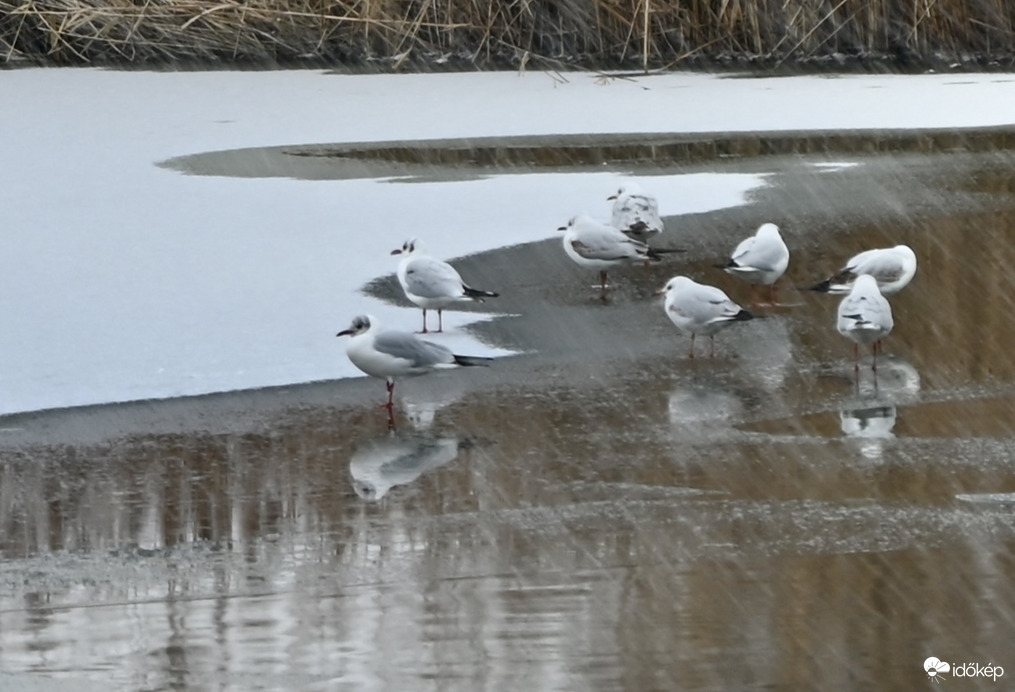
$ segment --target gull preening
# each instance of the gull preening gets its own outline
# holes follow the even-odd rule
[[[756,292],[759,285],[769,286],[769,304],[776,305],[775,283],[784,273],[788,266],[790,255],[788,248],[782,238],[778,226],[771,223],[765,223],[759,227],[754,235],[743,240],[735,249],[726,265],[716,265],[732,275],[751,284],[751,305],[758,305]]]
[[[410,239],[403,244],[401,248],[391,251],[391,255],[402,255],[397,271],[397,277],[407,298],[423,310],[423,324],[422,333],[428,333],[427,316],[427,309],[436,309],[438,316],[438,332],[442,332],[442,313],[444,309],[456,303],[467,302],[482,302],[483,298],[498,297],[498,293],[475,289],[465,284],[460,275],[450,264],[425,254],[419,239]]]
[[[664,230],[664,224],[659,214],[657,199],[634,183],[627,183],[618,189],[617,193],[606,198],[613,202],[611,223],[616,228],[634,239],[646,242]]]
[[[874,249],[859,253],[847,261],[844,266],[829,278],[810,287],[811,290],[833,294],[848,294],[859,275],[872,275],[875,279],[882,295],[893,295],[909,284],[917,270],[917,260],[914,251],[906,245],[899,245],[891,248]]]
[[[393,396],[396,378],[417,376],[440,370],[466,366],[486,366],[493,358],[457,355],[444,346],[420,339],[411,333],[392,330],[382,330],[374,318],[368,315],[361,315],[354,318],[349,328],[338,332],[337,336],[351,336],[346,347],[347,356],[356,367],[368,375],[386,380],[388,396],[385,406],[389,415],[389,425],[393,427]]]
[[[879,289],[875,278],[867,274],[862,274],[856,278],[849,293],[840,303],[837,314],[837,328],[839,333],[854,341],[854,370],[859,371],[859,348],[860,344],[872,346],[873,358],[872,369],[877,370],[878,343],[891,332],[894,324],[890,305]]]
[[[680,252],[676,250],[659,250],[651,248],[645,243],[630,237],[613,226],[599,222],[585,215],[579,215],[569,220],[568,224],[557,229],[565,232],[563,239],[563,246],[566,253],[574,262],[583,267],[600,270],[601,297],[605,300],[607,289],[607,269],[624,263],[635,262],[657,261],[662,259],[661,253]]]
[[[721,329],[734,323],[752,319],[753,315],[734,302],[719,288],[698,283],[685,276],[675,276],[656,295],[665,295],[665,311],[670,320],[683,332],[691,334],[689,357],[694,359],[694,341],[697,334],[708,336],[710,340],[710,355],[714,355],[714,335]]]

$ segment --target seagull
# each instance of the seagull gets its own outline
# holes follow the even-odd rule
[[[617,193],[606,199],[613,201],[612,214],[612,225],[630,237],[640,241],[645,242],[662,232],[664,224],[658,213],[658,202],[654,196],[646,192],[638,185],[634,183],[628,183],[618,189]]]
[[[438,332],[442,332],[442,310],[457,302],[482,302],[483,298],[498,297],[498,293],[479,290],[473,288],[464,283],[459,273],[448,263],[426,255],[418,239],[410,239],[403,244],[401,248],[393,250],[391,255],[403,255],[397,270],[397,277],[407,298],[423,310],[423,327],[420,333],[428,333],[427,322],[427,309],[436,309],[438,314]]]
[[[597,221],[585,215],[579,215],[571,219],[566,226],[559,227],[557,231],[564,231],[563,246],[566,253],[579,266],[600,270],[601,296],[605,301],[607,289],[607,269],[626,262],[638,261],[661,260],[661,253],[678,252],[683,250],[660,250],[651,248],[643,242],[630,237],[614,227]]]
[[[892,248],[875,249],[862,252],[849,259],[841,269],[829,278],[810,287],[811,290],[833,294],[844,294],[849,293],[858,275],[868,274],[874,276],[882,295],[893,295],[909,284],[915,274],[917,267],[916,255],[911,248],[905,245],[899,245]]]
[[[387,380],[388,402],[382,406],[388,410],[390,427],[394,426],[393,411],[393,396],[396,377],[409,377],[422,375],[439,370],[465,366],[485,366],[492,358],[456,355],[445,346],[422,340],[410,333],[391,330],[382,330],[374,318],[368,315],[361,315],[354,318],[349,328],[338,332],[336,336],[351,336],[346,347],[347,356],[356,367],[368,375]]]
[[[753,319],[753,315],[736,304],[719,288],[698,283],[685,276],[675,276],[655,295],[665,295],[665,311],[670,320],[683,332],[690,332],[691,338],[689,357],[694,359],[694,341],[696,334],[708,335],[710,339],[710,356],[714,354],[714,334],[731,323]]]
[[[759,285],[769,285],[769,298],[771,306],[776,304],[775,291],[775,282],[784,274],[789,262],[789,251],[780,234],[779,227],[771,223],[765,223],[759,227],[754,235],[743,240],[736,248],[727,264],[715,266],[751,284],[751,305],[758,305],[755,288]]]
[[[877,370],[877,343],[891,332],[894,324],[890,305],[879,289],[876,279],[872,275],[862,274],[856,278],[849,293],[840,303],[837,314],[837,328],[839,333],[854,341],[854,370],[859,372],[859,344],[872,345],[873,360],[872,369]]]

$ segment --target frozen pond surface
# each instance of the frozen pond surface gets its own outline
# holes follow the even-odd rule
[[[621,131],[629,115],[588,115],[588,106],[611,88],[650,107],[661,90],[695,90],[695,109],[672,116],[650,109],[630,130],[643,132],[864,127],[1005,125],[1015,122],[1006,76],[745,80],[684,76],[667,81],[556,84],[546,75],[492,75],[483,93],[504,109],[511,89],[533,90],[545,107],[522,104],[499,132],[480,128],[406,77],[399,92],[332,75],[244,76],[187,75],[25,71],[0,74],[3,89],[22,89],[26,128],[4,145],[25,156],[24,176],[2,169],[6,231],[29,244],[4,256],[4,354],[4,412],[119,398],[288,384],[264,390],[5,416],[0,428],[0,689],[574,690],[921,689],[926,658],[1005,667],[999,681],[945,679],[963,689],[1006,689],[1015,670],[1015,513],[1015,363],[1009,352],[1015,257],[1015,156],[1003,131],[993,147],[912,149],[877,133],[867,135],[870,153],[802,153],[576,171],[488,171],[487,178],[434,167],[431,179],[395,182],[287,171],[287,178],[255,177],[254,148],[383,139],[339,106],[304,114],[302,135],[264,137],[266,123],[283,122],[298,89],[323,91],[328,80],[362,87],[359,97],[394,138]],[[457,314],[445,342],[519,354],[478,372],[455,372],[399,384],[397,432],[385,429],[380,381],[355,378],[332,334],[360,310],[414,328],[420,315],[401,301],[388,252],[406,238],[408,223],[444,257],[473,253],[455,265],[503,294],[489,314]],[[683,271],[745,300],[747,287],[710,267],[763,219],[779,223],[793,253],[780,307],[717,336],[717,357],[692,360],[651,292]],[[592,276],[568,263],[553,230],[577,210],[606,215],[605,194],[633,175],[660,192],[671,238],[689,251],[660,265],[618,270],[610,303],[596,302]],[[911,244],[921,260],[914,284],[891,300],[897,320],[876,382],[867,369],[854,381],[850,345],[833,330],[836,299],[797,291],[861,248]],[[188,118],[145,136],[148,110],[176,102],[193,88]],[[53,129],[51,98],[74,103],[91,130]],[[238,149],[242,157],[212,156],[217,176],[155,163]],[[418,99],[415,119],[381,118],[399,99]],[[791,106],[809,98],[830,106],[810,123]],[[757,102],[750,121],[722,106],[723,98]],[[959,89],[972,117],[941,107]],[[42,106],[28,95],[62,85]],[[109,111],[82,108],[100,92]],[[851,111],[864,89],[882,94]]]

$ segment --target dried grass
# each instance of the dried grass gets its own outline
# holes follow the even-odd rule
[[[384,69],[403,66],[516,67],[532,61],[559,67],[664,67],[687,61],[780,63],[784,61],[863,59],[906,61],[1004,61],[1007,65],[1015,53],[1015,3],[1001,0],[671,0],[178,0],[0,0],[0,54],[5,62],[28,60],[53,64],[270,63],[378,64]]]

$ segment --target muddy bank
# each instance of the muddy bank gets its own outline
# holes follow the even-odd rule
[[[525,351],[490,366],[399,383],[397,433],[386,431],[382,382],[365,378],[195,398],[9,416],[0,419],[0,600],[3,683],[97,682],[122,688],[425,689],[699,689],[907,689],[921,683],[929,654],[1014,668],[1007,645],[1015,635],[1013,468],[1015,382],[1008,297],[1015,294],[1015,176],[1011,151],[857,156],[836,168],[824,157],[768,157],[770,182],[740,208],[667,219],[667,239],[688,252],[657,266],[618,269],[610,301],[598,302],[593,278],[567,261],[556,238],[456,260],[464,274],[481,271],[503,294],[475,308],[512,314],[474,326],[481,338]],[[717,336],[717,357],[687,360],[686,344],[650,294],[675,272],[687,273],[745,299],[746,287],[710,266],[763,218],[780,224],[794,255],[783,286],[784,306]],[[794,291],[859,249],[898,243],[914,246],[921,264],[913,284],[892,300],[896,322],[877,381],[866,367],[854,381],[850,346],[833,330],[835,299]],[[390,275],[365,287],[374,296],[408,306]],[[745,159],[721,164],[728,170],[758,165]],[[83,627],[93,635],[89,647],[78,645]]]

